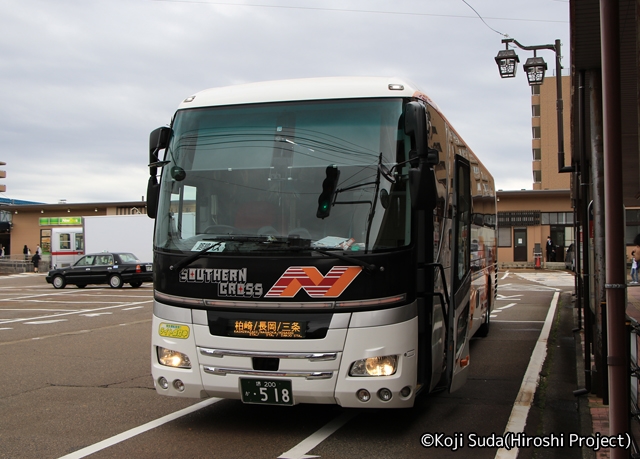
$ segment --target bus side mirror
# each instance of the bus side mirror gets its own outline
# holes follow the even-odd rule
[[[147,188],[147,214],[149,218],[155,219],[157,215],[158,204],[159,196],[159,189],[160,187],[156,176],[154,175],[149,177]]]
[[[406,104],[404,115],[404,132],[410,139],[411,145],[410,158],[422,157],[427,148],[426,117],[426,112],[424,106],[416,101],[413,101]]]
[[[428,147],[428,142],[427,119],[425,107],[417,102],[413,101],[406,104],[404,115],[404,132],[410,139],[411,145],[410,158],[426,158],[427,165],[432,166],[439,164],[439,151]]]
[[[409,179],[412,207],[417,210],[431,210],[435,207],[437,196],[436,178],[432,167],[439,163],[439,151],[428,147],[427,119],[425,107],[420,103],[413,101],[406,104],[404,116],[404,132],[410,138],[411,144],[410,158],[413,167],[409,171]]]
[[[159,197],[159,184],[157,178],[157,168],[160,161],[158,155],[160,150],[168,148],[171,133],[171,129],[167,127],[161,127],[151,132],[149,140],[149,169],[150,175],[147,187],[147,215],[151,218],[156,218],[157,214],[158,201]]]
[[[436,206],[438,196],[437,189],[435,172],[432,168],[421,165],[417,168],[411,168],[409,171],[409,182],[412,208],[416,210],[433,210]]]
[[[159,161],[159,151],[168,148],[171,133],[171,129],[167,127],[161,127],[151,132],[149,140],[149,159],[150,175],[157,175],[157,167],[156,165]]]

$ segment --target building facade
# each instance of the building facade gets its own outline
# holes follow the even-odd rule
[[[536,267],[536,257],[539,257],[540,267],[552,267],[547,263],[555,261],[554,267],[563,267],[567,251],[575,241],[574,226],[574,213],[571,196],[571,174],[559,172],[556,77],[545,77],[542,85],[531,87],[532,139],[532,190],[507,191],[497,190],[498,224],[498,260],[501,267],[515,266],[526,267]],[[570,106],[563,109],[563,130],[565,158],[565,165],[570,165],[571,158],[570,151]],[[571,88],[571,80],[569,76],[562,76],[563,98],[568,102]],[[545,248],[548,236],[550,237],[555,249],[555,260],[547,260]]]
[[[45,257],[50,253],[52,228],[82,226],[82,218],[86,216],[113,215],[127,215],[139,213],[146,214],[146,202],[142,201],[136,202],[102,203],[93,203],[73,204],[62,202],[55,204],[0,204],[0,214],[5,215],[7,230],[3,237],[5,253],[5,257],[21,257],[25,246],[34,254],[36,247],[40,246]]]

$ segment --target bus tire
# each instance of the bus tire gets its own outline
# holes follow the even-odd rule
[[[478,329],[476,333],[476,336],[480,337],[484,337],[488,336],[490,328],[490,312],[487,307],[487,311],[483,322]]]
[[[109,284],[111,288],[120,288],[123,286],[123,282],[121,277],[119,275],[115,274],[116,275],[112,275],[109,279]]]

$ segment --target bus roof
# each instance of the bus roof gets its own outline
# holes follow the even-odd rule
[[[417,97],[426,100],[437,108],[424,94],[420,93],[415,85],[402,78],[388,77],[328,77],[271,81],[208,89],[197,93],[181,103],[178,109],[202,107],[290,101],[313,100],[350,99],[356,98],[407,97]]]

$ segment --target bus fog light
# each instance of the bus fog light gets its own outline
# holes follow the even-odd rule
[[[168,349],[158,346],[157,351],[158,362],[162,365],[177,368],[183,368],[190,369],[191,365],[190,360],[188,356],[182,353]]]
[[[390,376],[396,373],[397,368],[398,356],[396,355],[386,356],[369,358],[356,361],[352,364],[349,373],[350,376]]]
[[[386,402],[387,401],[391,400],[392,396],[392,391],[386,388],[381,388],[377,393],[379,399]]]
[[[369,392],[365,389],[361,389],[357,391],[356,395],[359,400],[363,402],[367,402],[370,400],[371,396]]]
[[[185,390],[185,386],[183,382],[180,380],[178,379],[173,381],[173,386],[177,391],[182,392]]]
[[[159,377],[157,383],[158,381],[158,385],[163,389],[167,389],[169,386],[169,384],[165,377]]]
[[[400,392],[400,395],[405,398],[410,396],[412,391],[412,390],[410,386],[406,386],[402,388]]]

